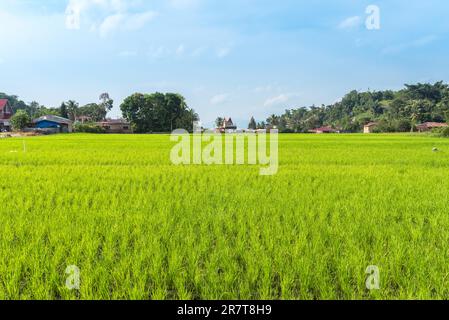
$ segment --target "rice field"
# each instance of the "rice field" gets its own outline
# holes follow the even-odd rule
[[[279,150],[280,167],[277,176],[259,176],[259,166],[209,166],[203,165],[175,166],[170,163],[170,151],[174,143],[165,135],[74,135],[0,139],[0,299],[325,299],[449,299],[449,140],[415,135],[280,135]],[[379,290],[367,290],[365,269],[371,265],[379,267],[380,284]],[[80,277],[79,290],[67,287],[67,266],[77,266]]]

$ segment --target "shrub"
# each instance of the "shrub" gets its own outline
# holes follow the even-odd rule
[[[98,125],[94,123],[78,123],[74,125],[75,132],[88,133],[90,133],[101,134],[106,132],[105,129]]]
[[[11,123],[14,130],[23,130],[31,121],[29,115],[23,110],[18,110],[12,117],[11,119]]]
[[[439,136],[449,138],[449,127],[445,127],[443,128],[439,128],[438,133]]]
[[[394,123],[395,131],[400,132],[407,132],[411,131],[412,125],[410,121],[410,120],[405,119],[401,119],[399,120],[398,120]]]
[[[374,132],[377,133],[395,132],[395,128],[391,125],[391,123],[385,120],[381,120],[381,122],[380,120],[377,127],[376,127]]]

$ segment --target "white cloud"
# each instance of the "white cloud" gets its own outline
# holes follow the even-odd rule
[[[280,94],[280,95],[270,98],[265,101],[264,106],[267,107],[282,104],[288,102],[289,98],[289,95],[287,94]]]
[[[83,16],[90,25],[90,30],[98,30],[102,36],[105,36],[114,30],[120,29],[123,30],[137,30],[142,28],[158,14],[153,11],[148,11],[140,13],[129,13],[129,8],[137,3],[133,0],[129,1],[123,0],[70,0],[65,11],[66,15],[65,24],[67,29],[78,30],[82,28]]]
[[[181,44],[181,46],[180,44],[176,50],[176,55],[178,56],[182,56],[185,52],[185,48],[183,44]]]
[[[227,101],[228,97],[228,94],[218,94],[211,98],[210,103],[213,105],[218,105],[223,103]]]
[[[157,12],[153,11],[146,11],[146,12],[135,14],[128,14],[126,18],[127,18],[125,25],[126,30],[138,30],[144,27],[147,23],[151,21],[157,16]]]
[[[280,93],[279,95],[269,98],[264,102],[264,106],[267,107],[279,106],[287,103],[291,102],[292,99],[299,97],[302,95],[300,92],[293,92],[287,93],[283,92],[285,93]]]
[[[99,31],[101,36],[105,36],[110,32],[115,29],[122,24],[125,17],[123,14],[117,14],[106,17],[99,27]]]
[[[349,29],[354,28],[360,26],[362,21],[361,17],[357,16],[353,16],[346,19],[341,22],[340,21],[339,28],[342,29]]]
[[[223,58],[227,56],[231,53],[231,48],[229,47],[221,47],[223,48],[218,48],[216,52],[217,53],[217,57],[219,58]]]
[[[113,31],[118,30],[122,30],[133,31],[138,30],[142,28],[158,14],[152,11],[136,14],[127,14],[119,13],[106,17],[99,27],[99,31],[101,36],[106,36]]]
[[[77,30],[81,29],[81,20],[82,14],[85,14],[86,12],[94,7],[100,7],[104,10],[109,11],[114,11],[116,12],[124,10],[126,3],[124,0],[70,0],[67,6],[65,11],[66,15],[66,28],[70,29]]]

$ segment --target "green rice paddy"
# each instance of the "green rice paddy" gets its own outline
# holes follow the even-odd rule
[[[259,176],[259,166],[192,165],[175,167],[169,160],[173,144],[167,135],[73,135],[0,139],[0,299],[411,299],[420,298],[449,299],[449,140],[415,135],[279,135],[279,173],[273,176]],[[367,290],[365,269],[371,265],[378,266],[380,273],[380,290]],[[72,290],[66,287],[66,267],[76,265],[80,271],[80,288]]]

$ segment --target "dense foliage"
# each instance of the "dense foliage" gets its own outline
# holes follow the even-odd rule
[[[120,107],[123,114],[124,118],[132,123],[136,133],[171,132],[176,129],[185,129],[191,131],[193,130],[193,122],[199,119],[198,115],[194,111],[188,107],[184,97],[179,94],[171,93],[159,93],[147,94],[135,93],[125,99]]]
[[[12,126],[14,130],[21,130],[25,128],[29,124],[31,120],[28,114],[23,110],[19,110],[12,116],[11,121]]]
[[[8,99],[12,107],[14,114],[20,110],[21,110],[27,113],[29,117],[33,119],[46,115],[52,115],[59,116],[75,121],[77,117],[83,116],[87,117],[92,121],[101,121],[105,119],[107,114],[113,108],[113,101],[106,92],[100,95],[100,103],[91,103],[80,107],[76,101],[72,100],[62,103],[60,107],[54,108],[44,106],[35,101],[28,104],[21,100],[16,95],[8,95],[4,93],[0,93],[0,99]]]
[[[373,91],[363,92],[353,91],[344,96],[342,100],[332,105],[318,107],[314,106],[288,110],[281,116],[273,115],[267,119],[267,124],[271,126],[277,126],[281,132],[307,132],[312,129],[325,125],[329,125],[347,132],[360,132],[365,124],[372,121],[380,123],[376,130],[383,132],[404,132],[414,130],[416,124],[429,121],[444,122],[449,120],[449,86],[440,81],[434,84],[427,84],[405,85],[405,88],[399,91]]]
[[[80,133],[97,133],[95,134],[105,133],[106,131],[104,128],[96,124],[95,122],[81,123],[80,124],[79,122],[74,125],[74,131]]]
[[[360,132],[365,124],[373,121],[378,123],[376,130],[380,132],[402,132],[413,131],[418,123],[430,121],[435,122],[447,122],[449,118],[449,86],[441,81],[433,84],[426,84],[407,85],[401,90],[370,91],[364,92],[352,91],[344,96],[342,100],[331,105],[313,106],[288,110],[282,115],[272,115],[264,122],[257,123],[253,117],[248,128],[255,129],[277,126],[281,132],[307,132],[312,129],[326,125],[331,126],[344,132]],[[200,118],[193,109],[189,108],[183,96],[175,93],[161,93],[145,94],[137,93],[127,97],[120,107],[124,117],[133,124],[136,133],[163,132],[170,132],[178,128],[192,130],[192,123]],[[59,108],[48,108],[36,102],[26,103],[13,96],[0,93],[0,98],[8,98],[14,111],[25,110],[32,119],[42,115],[51,114],[67,117],[74,120],[82,116],[86,117],[91,121],[102,121],[113,106],[113,101],[106,92],[100,96],[100,103],[90,103],[81,107],[77,102],[72,100],[62,103]],[[223,118],[218,118],[216,122],[217,127],[221,125]]]

